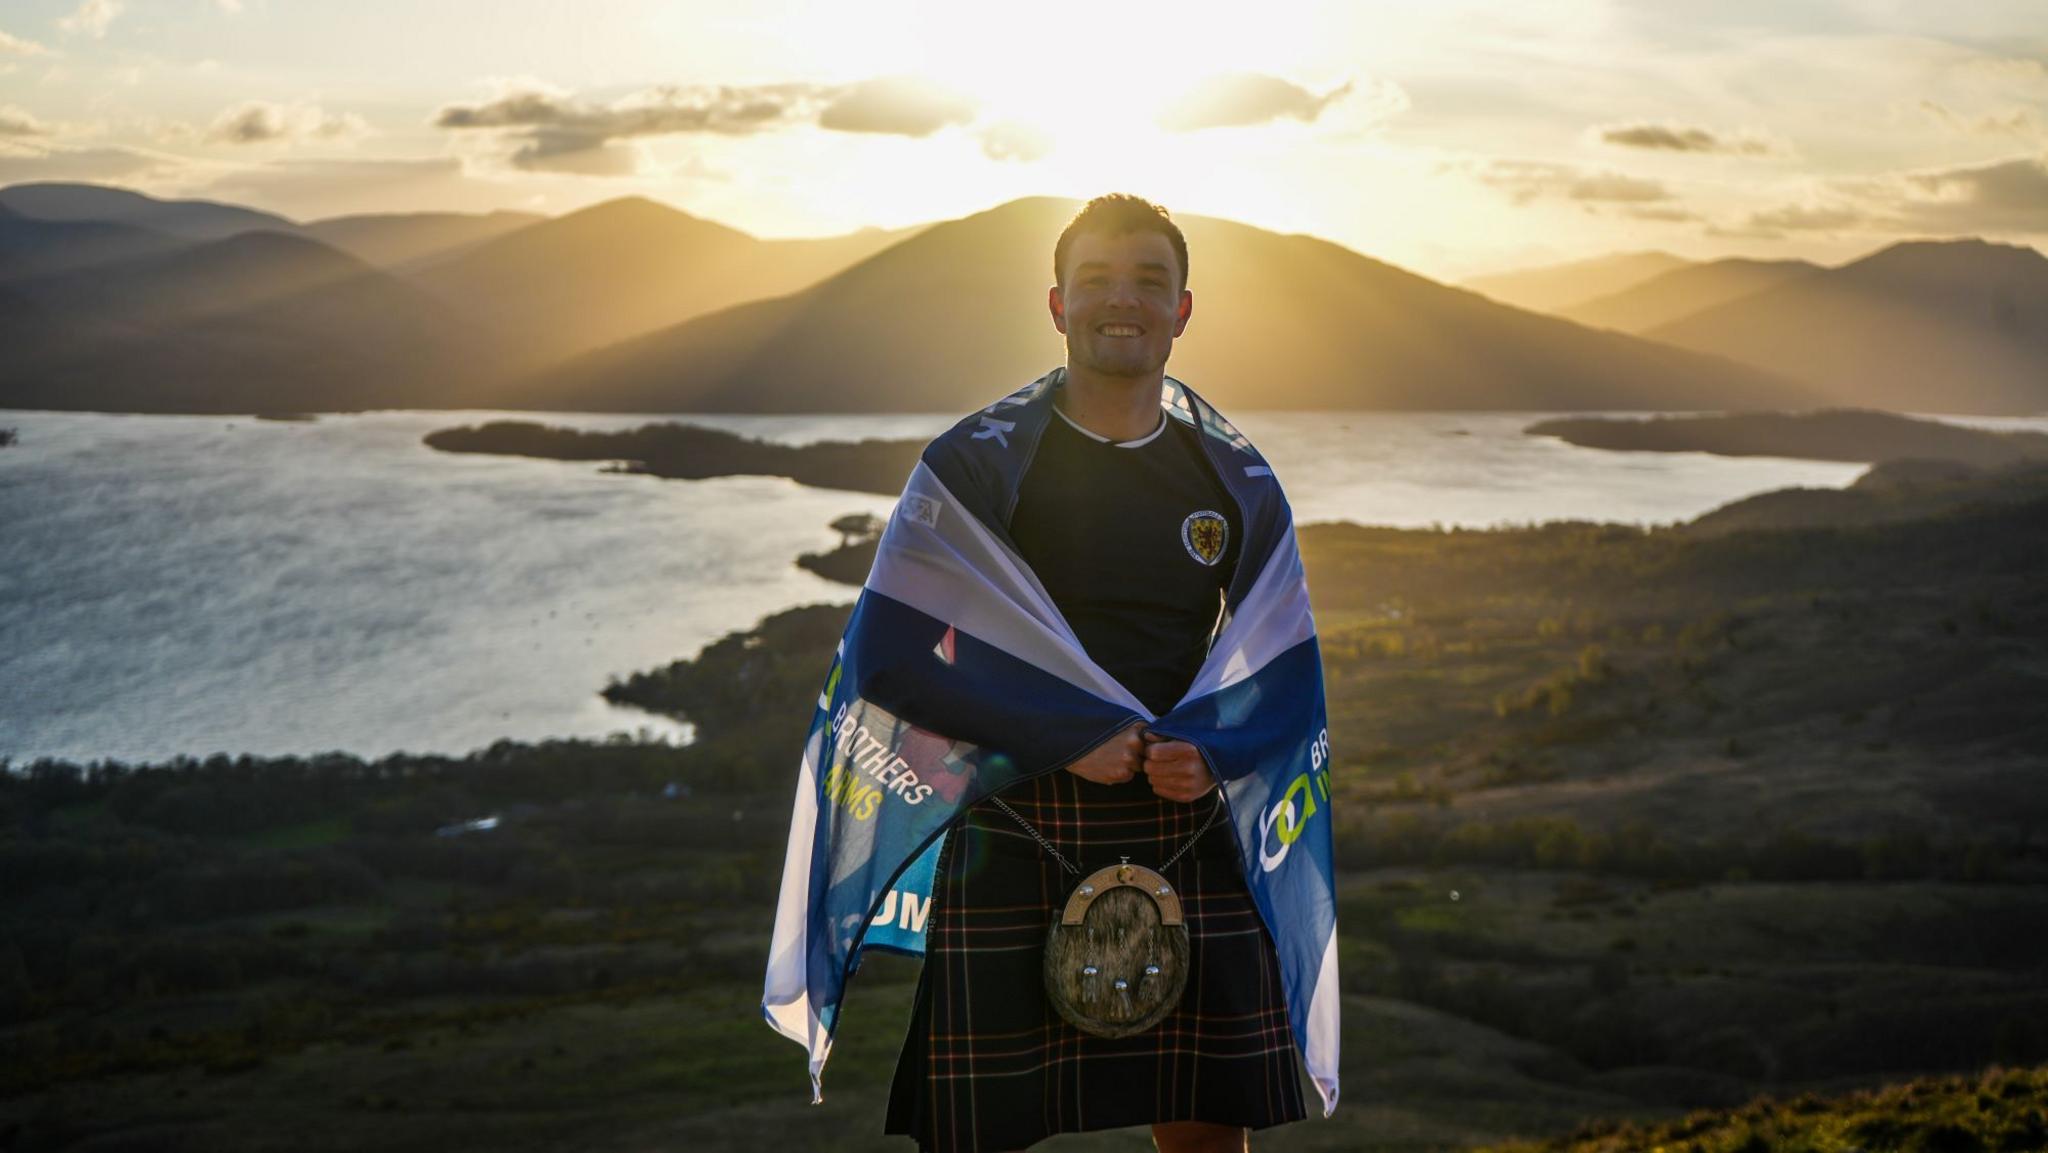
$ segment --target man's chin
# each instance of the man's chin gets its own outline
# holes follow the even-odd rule
[[[1097,376],[1116,378],[1145,378],[1156,377],[1162,374],[1167,361],[1166,356],[1155,359],[1135,355],[1107,356],[1094,354],[1087,350],[1079,350],[1069,347],[1069,360]]]

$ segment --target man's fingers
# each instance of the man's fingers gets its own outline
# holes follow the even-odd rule
[[[1187,742],[1168,739],[1147,745],[1143,769],[1153,792],[1164,799],[1182,803],[1195,801],[1215,786],[1211,772],[1197,747]]]
[[[1205,787],[1197,785],[1169,785],[1154,779],[1152,786],[1154,793],[1164,799],[1185,803],[1197,800],[1209,790]]]

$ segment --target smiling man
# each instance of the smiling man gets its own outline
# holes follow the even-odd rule
[[[1237,841],[1202,750],[1132,723],[1058,770],[1029,778],[969,808],[940,855],[916,1005],[891,1092],[887,1131],[915,1136],[924,1149],[1018,1149],[1059,1132],[1148,1125],[1160,1150],[1244,1150],[1249,1131],[1305,1117],[1276,949],[1247,888]],[[1024,455],[1006,528],[1013,545],[1090,659],[1159,717],[1187,696],[1217,634],[1246,533],[1242,510],[1209,458],[1196,422],[1170,417],[1162,401],[1166,360],[1193,313],[1185,239],[1164,210],[1134,196],[1110,195],[1089,202],[1057,239],[1050,320],[1067,341],[1067,364],[1046,377],[1055,416]],[[1048,925],[1077,884],[1068,861],[1090,869],[1122,859],[1157,870],[1179,891],[1190,940],[1185,993],[1155,1027],[1110,1039],[1076,1029],[1050,1003],[1043,970]],[[1007,426],[990,415],[980,436]]]

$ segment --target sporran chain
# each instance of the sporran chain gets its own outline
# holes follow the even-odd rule
[[[1004,802],[1001,797],[992,795],[989,799],[999,808],[1016,822],[1061,866],[1069,873],[1077,877],[1082,875],[1082,870],[1066,859],[1042,833]],[[1159,871],[1164,872],[1195,845],[1214,823],[1224,806],[1221,788],[1219,784],[1216,800],[1207,819],[1186,842],[1159,866]]]

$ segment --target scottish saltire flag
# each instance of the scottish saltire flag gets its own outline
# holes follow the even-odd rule
[[[1004,530],[1065,370],[1060,368],[942,433],[924,451],[887,525],[871,570],[819,696],[799,771],[780,897],[764,987],[763,1012],[772,1027],[807,1047],[815,1102],[845,986],[867,947],[921,954],[939,842],[968,806],[1020,780],[1058,769],[1134,720],[1199,747],[1222,785],[1249,888],[1278,949],[1293,1034],[1328,1114],[1337,1102],[1339,1029],[1328,739],[1319,653],[1289,507],[1270,468],[1249,442],[1191,390],[1169,376],[1161,393],[1168,417],[1190,423],[1239,508],[1243,546],[1213,649],[1182,701],[1157,718],[1090,659]]]

